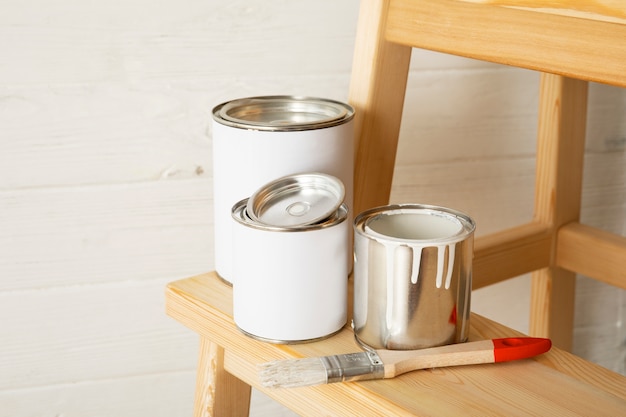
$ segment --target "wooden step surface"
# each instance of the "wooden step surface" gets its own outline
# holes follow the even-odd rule
[[[199,334],[224,348],[224,368],[231,374],[268,395],[303,416],[324,415],[350,416],[359,415],[393,415],[400,416],[423,415],[554,415],[607,416],[626,415],[626,377],[610,371],[556,348],[537,358],[514,362],[417,371],[393,379],[286,389],[266,389],[259,384],[255,365],[272,360],[329,355],[358,351],[352,332],[347,325],[339,334],[318,342],[290,345],[275,345],[251,339],[239,332],[232,319],[232,289],[212,272],[168,284],[166,292],[166,313]],[[478,340],[519,335],[519,333],[478,315],[472,314],[470,340]]]

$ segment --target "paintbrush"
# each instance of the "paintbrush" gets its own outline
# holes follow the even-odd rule
[[[296,387],[348,381],[392,378],[407,372],[422,369],[453,366],[502,362],[529,358],[547,352],[551,347],[551,340],[543,338],[521,337],[511,337],[447,345],[438,347],[407,351],[397,350],[369,350],[361,352],[320,357],[286,360],[278,360],[259,365],[259,377],[262,385],[270,388]]]

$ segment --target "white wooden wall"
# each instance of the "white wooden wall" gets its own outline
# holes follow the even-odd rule
[[[0,10],[0,417],[190,416],[195,374],[197,336],[164,315],[163,290],[166,282],[213,269],[210,109],[221,101],[254,95],[289,94],[320,96],[345,101],[347,97],[358,5],[358,0],[299,2],[283,0],[136,0],[84,1],[2,0]],[[397,202],[419,202],[446,205],[469,212],[478,222],[478,235],[527,220],[532,213],[534,135],[536,122],[537,74],[423,51],[415,52],[401,143],[392,199]],[[592,85],[583,218],[589,222],[617,232],[625,232],[626,96],[622,90]],[[576,332],[576,350],[624,373],[626,298],[622,292],[592,285],[582,278],[580,305],[584,308]],[[527,327],[528,278],[523,277],[474,293],[474,309],[523,330]],[[256,394],[251,415],[291,415]],[[590,306],[597,299],[602,309]]]

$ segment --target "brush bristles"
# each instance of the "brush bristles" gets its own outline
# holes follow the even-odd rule
[[[327,382],[327,371],[320,358],[309,358],[290,360],[278,360],[258,365],[260,382],[264,387],[275,388],[288,388],[324,384]]]

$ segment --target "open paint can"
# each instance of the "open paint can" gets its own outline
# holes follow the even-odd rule
[[[367,210],[356,217],[354,223],[354,245],[355,251],[353,328],[358,341],[366,346],[377,349],[417,349],[467,341],[469,334],[470,300],[471,296],[474,222],[470,217],[458,211],[442,207],[415,204],[411,205],[391,205]]]
[[[308,173],[283,177],[264,185],[252,197],[240,201],[232,207],[233,229],[233,319],[240,330],[253,338],[274,343],[301,343],[328,337],[341,329],[347,322],[347,288],[349,271],[347,261],[351,231],[347,207],[343,200],[343,184],[335,177],[318,173]]]
[[[353,165],[353,122],[354,110],[348,104],[320,98],[285,96],[266,96],[238,99],[220,104],[213,109],[213,174],[215,266],[218,275],[227,282],[233,283],[233,255],[231,209],[235,203],[250,196],[262,185],[277,178],[301,172],[324,172],[339,178],[345,186],[344,202],[350,210],[352,203]]]

